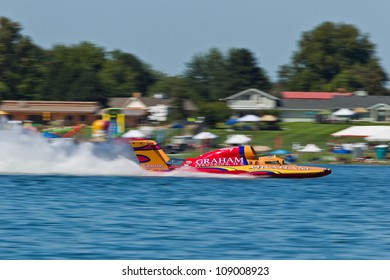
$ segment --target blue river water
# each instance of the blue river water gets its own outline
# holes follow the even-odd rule
[[[134,176],[89,176],[30,174],[0,174],[0,259],[177,259],[310,259],[314,260],[337,259],[390,259],[390,166],[332,165],[333,173],[326,177],[310,179],[258,179],[160,176],[156,177]]]

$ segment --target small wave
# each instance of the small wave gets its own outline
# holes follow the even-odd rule
[[[151,176],[164,177],[177,177],[198,178],[209,178],[228,179],[255,179],[255,176],[253,176],[245,174],[227,174],[229,175],[223,174],[210,173],[202,172],[190,171],[190,170],[183,168],[184,169],[179,169],[167,172],[154,172],[150,171],[147,173]]]

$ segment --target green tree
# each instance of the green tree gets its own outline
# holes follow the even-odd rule
[[[1,16],[0,21],[0,99],[37,99],[44,85],[44,79],[45,69],[42,63],[44,55],[44,51],[34,44],[28,37],[21,34],[21,28],[19,24]]]
[[[128,97],[134,92],[146,92],[149,86],[155,82],[155,78],[152,72],[148,66],[139,60],[136,56],[116,50],[110,53],[108,58],[100,74],[100,76],[106,91],[111,97]]]
[[[280,67],[279,72],[279,84],[283,86],[285,90],[309,91],[336,91],[340,88],[350,91],[364,89],[375,95],[379,95],[386,94],[385,83],[388,79],[386,74],[380,65],[379,59],[375,55],[375,45],[371,43],[367,35],[361,34],[357,28],[352,25],[346,24],[338,24],[330,22],[324,22],[313,30],[308,32],[304,32],[300,41],[298,51],[294,53],[291,63]]]
[[[226,103],[218,102],[206,102],[208,103],[203,103],[199,104],[199,108],[198,112],[199,116],[204,116],[205,118],[205,123],[211,126],[215,126],[218,122],[223,122],[227,120],[232,114],[232,110],[228,107],[227,107]]]
[[[226,65],[226,81],[227,85],[228,95],[230,95],[249,88],[256,88],[265,91],[269,91],[271,88],[271,83],[265,71],[257,65],[257,62],[252,52],[247,49],[240,49],[234,48],[229,50]]]
[[[215,101],[228,96],[244,89],[251,88],[258,88],[266,91],[270,89],[271,84],[264,70],[257,66],[257,62],[252,53],[246,49],[230,49],[226,56],[217,49],[210,49],[208,53],[194,56],[191,62],[187,64],[187,68],[185,74],[189,81],[193,96],[199,100],[208,101]]]
[[[212,48],[205,54],[199,54],[194,56],[191,62],[187,63],[187,68],[185,72],[185,76],[188,80],[191,91],[191,95],[195,97],[199,100],[208,101],[208,100],[215,101],[225,96],[226,96],[226,62],[224,56],[218,49]]]
[[[79,44],[71,46],[58,45],[48,52],[47,66],[48,70],[47,81],[48,86],[45,93],[45,100],[65,100],[104,101],[106,94],[104,91],[99,75],[105,61],[105,54],[104,49],[87,42],[83,42]]]

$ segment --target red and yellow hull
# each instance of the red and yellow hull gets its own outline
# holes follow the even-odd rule
[[[266,156],[261,157],[257,157],[253,147],[249,146],[242,146],[223,148],[203,154],[196,158],[178,159],[170,159],[156,142],[152,140],[139,140],[137,141],[130,141],[141,167],[147,170],[154,171],[164,171],[181,170],[193,172],[199,172],[219,174],[246,175],[261,177],[290,178],[309,178],[326,176],[330,174],[331,170],[327,168],[308,166],[301,166],[286,163],[284,159],[274,156],[270,157]]]

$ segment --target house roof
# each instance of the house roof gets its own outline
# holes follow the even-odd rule
[[[339,108],[343,107],[350,108],[362,107],[367,108],[374,106],[378,104],[385,104],[390,105],[390,96],[352,96],[348,97],[342,96],[338,96],[333,99],[332,100],[332,108]]]
[[[314,110],[319,109],[317,110],[328,109],[329,107],[329,100],[320,100],[310,99],[306,100],[302,99],[283,99],[280,101],[280,105],[279,109],[284,110],[288,109],[291,110]]]
[[[126,105],[130,102],[130,98],[128,97],[116,97],[114,98],[110,98],[108,101],[108,107],[113,108],[121,108],[126,107]]]
[[[146,108],[152,106],[161,105],[159,104],[169,106],[171,102],[171,99],[167,99],[150,97],[127,97],[129,98],[123,97],[119,97],[115,98],[110,98],[108,103],[109,107],[118,108],[124,108],[128,107],[128,105],[134,102],[140,102],[145,106],[141,106]]]
[[[336,96],[349,96],[353,95],[353,93],[349,93],[331,92],[292,92],[286,91],[281,93],[283,99],[331,99],[335,97]]]
[[[82,113],[97,113],[100,107],[98,102],[92,102],[60,101],[31,101],[9,100],[3,100],[0,109],[1,110],[11,113],[14,112],[57,112]]]
[[[331,99],[315,100],[317,99],[282,99],[280,103],[280,108],[278,108],[282,110],[286,109],[295,110],[319,110],[328,109],[351,108],[355,108],[359,107],[368,108],[372,107],[378,104],[385,104],[390,105],[390,96],[336,96]]]
[[[160,105],[172,106],[172,99],[161,98],[149,97],[130,97],[128,98],[118,97],[116,98],[110,98],[108,103],[109,107],[118,108],[125,108],[131,103],[135,101],[141,102],[141,103],[145,105],[145,107],[149,107],[153,106]],[[197,108],[195,104],[191,100],[185,99],[183,105],[185,110],[189,111],[193,111],[197,110]]]
[[[280,99],[276,97],[260,90],[256,89],[247,89],[243,91],[242,91],[227,97],[220,100],[230,100],[235,99],[238,97],[249,93],[254,94],[259,94],[264,96],[270,99],[276,100]]]

